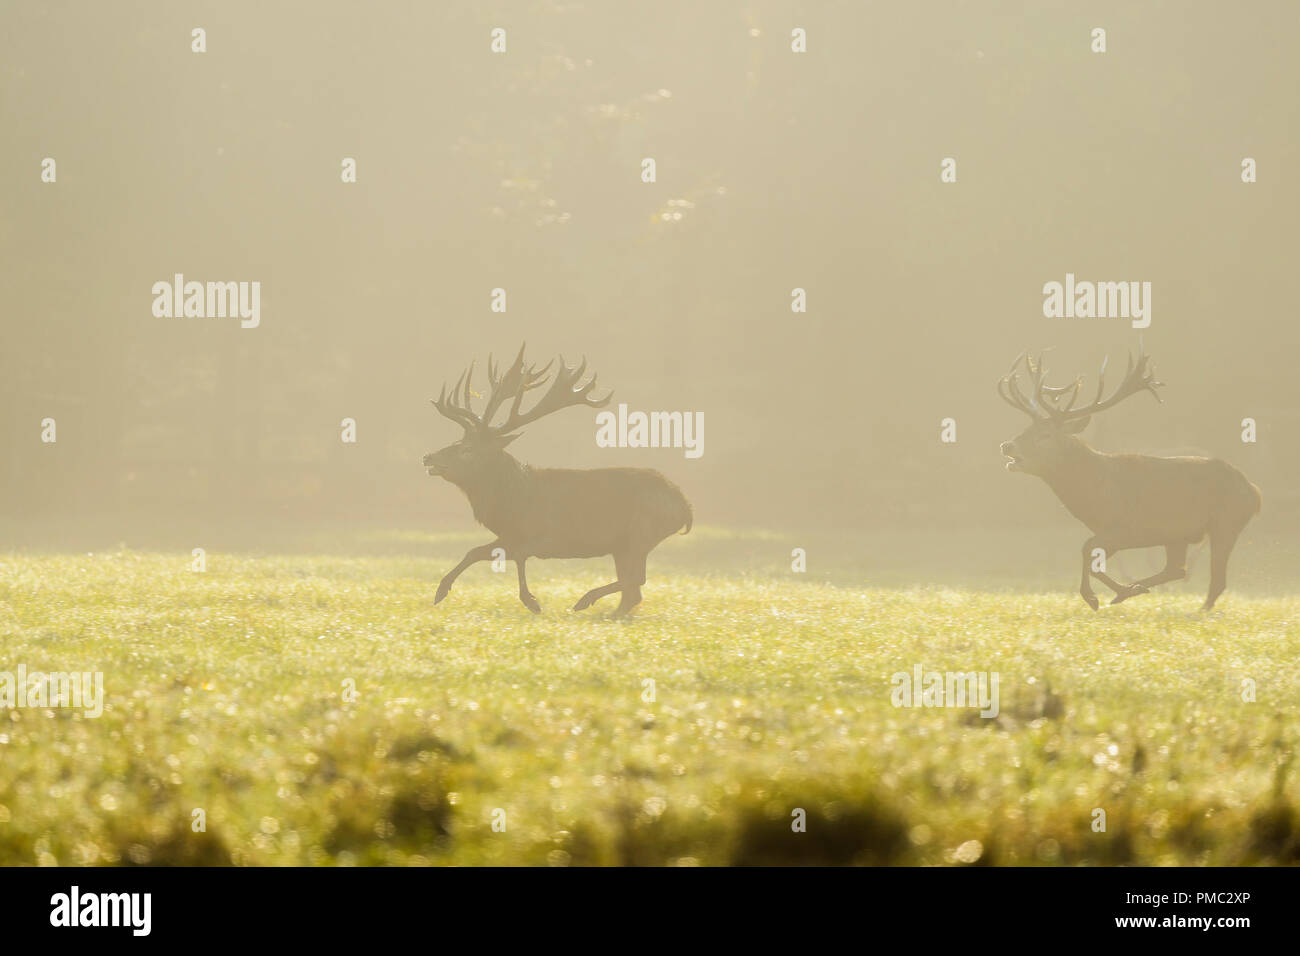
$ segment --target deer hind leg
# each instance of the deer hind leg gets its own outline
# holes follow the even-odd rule
[[[519,596],[522,603],[533,613],[541,613],[541,608],[539,602],[529,589],[526,581],[525,564],[528,559],[527,555],[516,558],[519,589]]]
[[[1136,594],[1148,593],[1150,588],[1170,581],[1186,578],[1186,559],[1188,548],[1188,542],[1173,542],[1165,545],[1166,557],[1165,567],[1158,573],[1137,581],[1122,590],[1117,590],[1115,598],[1109,603],[1116,604]],[[1115,585],[1107,581],[1108,585],[1115,590]]]
[[[620,604],[613,614],[616,618],[625,614],[642,599],[640,587],[645,581],[645,567],[646,559],[644,555],[637,558],[621,554],[614,556],[618,581],[589,590],[574,606],[573,611],[584,610],[598,600],[614,592],[622,592]]]
[[[1211,567],[1209,589],[1202,610],[1207,611],[1212,609],[1217,599],[1226,587],[1226,568],[1230,554],[1240,533],[1240,528],[1228,530],[1212,527],[1210,533]]]
[[[583,595],[573,607],[572,611],[579,611],[584,610],[605,596],[623,590],[623,581],[622,567],[619,556],[615,557],[616,572],[619,579],[608,584],[592,589]]]
[[[615,556],[616,571],[618,580],[602,586],[592,589],[583,595],[573,607],[573,612],[584,610],[602,598],[613,593],[622,591],[624,586],[623,579],[621,556]]]
[[[615,561],[622,592],[620,603],[613,613],[612,617],[620,617],[628,613],[635,605],[639,604],[642,598],[641,587],[646,581],[646,553],[633,556],[616,556]]]
[[[582,611],[600,599],[608,595],[622,590],[622,584],[616,581],[609,584],[595,588],[587,592],[573,607],[572,611]]]
[[[1189,545],[1185,542],[1165,544],[1166,556],[1166,563],[1164,569],[1156,574],[1135,582],[1133,586],[1138,587],[1148,588],[1171,581],[1185,578],[1187,574],[1186,567],[1186,558]],[[1121,598],[1117,597],[1112,603],[1118,603]]]
[[[572,608],[573,611],[581,611],[592,605],[596,601],[608,595],[621,590],[623,585],[616,581],[609,584],[595,588],[587,592]]]
[[[1165,567],[1158,573],[1139,580],[1127,586],[1117,585],[1103,574],[1096,575],[1117,593],[1110,603],[1114,605],[1136,595],[1148,593],[1151,587],[1173,580],[1177,580],[1186,577],[1186,556],[1189,545],[1185,542],[1173,542],[1165,545],[1166,557]],[[1115,547],[1109,553],[1124,549]]]
[[[493,551],[502,545],[499,539],[488,544],[471,549],[465,556],[460,563],[444,576],[440,583],[436,593],[434,604],[441,602],[447,595],[456,579],[469,567],[478,562],[491,559]]]

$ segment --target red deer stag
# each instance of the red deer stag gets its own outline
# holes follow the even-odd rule
[[[1225,587],[1228,558],[1242,529],[1260,509],[1260,491],[1236,468],[1222,460],[1204,457],[1162,457],[1098,452],[1076,436],[1093,415],[1145,390],[1160,400],[1151,360],[1140,350],[1136,361],[1130,354],[1126,376],[1113,394],[1103,400],[1105,365],[1103,361],[1096,396],[1089,406],[1075,408],[1082,378],[1065,387],[1045,386],[1043,362],[1022,353],[999,383],[1000,397],[1035,421],[1028,429],[1000,446],[1009,471],[1036,475],[1046,481],[1069,511],[1094,533],[1083,545],[1081,596],[1095,611],[1099,603],[1089,583],[1093,574],[1116,594],[1111,605],[1148,591],[1150,587],[1185,577],[1187,547],[1210,536],[1211,578],[1203,610],[1210,610]],[[1103,571],[1091,571],[1094,548],[1106,555],[1127,549],[1164,546],[1167,564],[1161,572],[1128,585],[1119,584]],[[1030,394],[1021,393],[1017,370],[1023,359]]]
[[[444,600],[458,576],[472,564],[491,559],[498,548],[517,565],[520,601],[536,614],[541,607],[526,585],[525,562],[530,558],[581,558],[613,555],[618,580],[589,591],[574,605],[575,612],[616,591],[622,594],[615,616],[622,616],[640,602],[649,551],[679,528],[688,533],[693,521],[692,508],[678,487],[654,469],[608,468],[585,470],[535,468],[518,461],[504,450],[518,435],[519,428],[568,406],[605,407],[613,393],[597,401],[590,396],[596,385],[595,375],[584,384],[585,360],[574,369],[565,365],[563,358],[547,391],[527,412],[520,409],[526,394],[545,385],[553,362],[541,369],[525,365],[523,347],[513,364],[504,372],[488,357],[488,393],[481,415],[471,408],[473,364],[449,393],[445,385],[434,406],[445,417],[462,426],[464,438],[422,459],[430,475],[444,478],[465,492],[477,520],[498,536],[493,542],[472,549],[440,582],[434,603]],[[499,425],[492,421],[509,402],[508,413]]]

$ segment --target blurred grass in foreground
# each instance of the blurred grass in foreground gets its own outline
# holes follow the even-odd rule
[[[842,587],[782,571],[780,560],[743,574],[682,569],[676,542],[653,554],[644,605],[627,621],[605,619],[616,597],[577,615],[566,610],[585,590],[613,578],[609,561],[530,563],[530,584],[545,608],[538,618],[518,604],[514,575],[476,566],[435,609],[432,590],[465,543],[419,541],[438,556],[209,556],[207,573],[191,573],[189,552],[0,555],[0,670],[103,670],[107,701],[99,720],[69,709],[0,711],[0,864],[408,864],[1043,863],[1300,863],[1300,790],[1293,765],[1300,684],[1300,598],[1250,598],[1230,589],[1216,614],[1199,615],[1199,587],[1151,594],[1094,615],[1062,581],[1060,593],[994,593],[956,589]],[[935,670],[999,672],[1001,716],[988,721],[968,709],[894,709],[889,675],[919,665]],[[791,833],[792,809],[807,811],[807,833]],[[1257,682],[1257,703],[1242,702],[1242,679]],[[205,809],[207,832],[191,831],[192,809]],[[1092,832],[1093,809],[1106,810],[1107,832]],[[642,700],[645,679],[655,681],[655,702]],[[505,810],[505,832],[491,828],[496,809]],[[360,698],[342,702],[350,678]]]

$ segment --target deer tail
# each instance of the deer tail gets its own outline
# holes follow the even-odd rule
[[[689,502],[683,498],[683,502],[686,510],[685,526],[679,533],[684,535],[689,533],[693,526],[693,509]]]

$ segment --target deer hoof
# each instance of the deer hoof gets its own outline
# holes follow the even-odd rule
[[[523,604],[531,611],[536,614],[541,614],[541,607],[535,596],[531,594],[521,594],[520,598]]]
[[[1117,593],[1110,603],[1112,605],[1117,604],[1132,596],[1149,593],[1149,588],[1143,585],[1137,584],[1133,584],[1123,591]]]
[[[1099,602],[1094,593],[1082,593],[1081,595],[1087,604],[1095,611],[1099,609]]]

